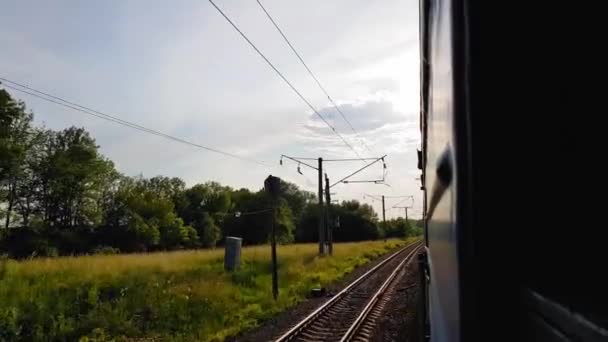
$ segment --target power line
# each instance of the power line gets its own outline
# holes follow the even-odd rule
[[[278,25],[273,18],[259,0],[256,0],[261,8],[278,31],[305,68],[309,74],[314,80],[318,86],[326,96],[337,112],[339,113],[362,144],[369,152],[373,152],[371,150],[360,136],[353,126],[343,113],[339,108],[315,75],[305,62]]]
[[[361,157],[357,151],[353,147],[318,111],[312,105],[272,63],[249,39],[238,27],[212,0],[208,0],[213,6],[228,22],[241,36],[264,60],[281,78],[300,98],[333,132],[335,134],[342,140],[344,144],[350,148],[357,156],[357,157],[361,159]]]
[[[93,116],[131,128],[185,144],[240,160],[258,164],[264,166],[268,167],[269,165],[259,161],[220,150],[188,141],[162,132],[145,127],[135,123],[124,120],[119,118],[64,99],[35,89],[0,76],[0,80],[28,90],[20,89],[1,82],[2,86],[19,92],[27,94],[52,103],[59,105]]]

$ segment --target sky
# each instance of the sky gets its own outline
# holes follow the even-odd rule
[[[0,15],[0,76],[164,133],[203,145],[263,162],[266,166],[235,159],[140,132],[7,89],[15,97],[23,100],[34,113],[36,123],[54,129],[62,129],[73,125],[86,128],[95,138],[103,154],[114,162],[118,170],[128,175],[181,177],[189,185],[212,180],[238,188],[260,189],[269,173],[296,184],[305,190],[316,191],[317,171],[302,166],[303,175],[297,174],[297,164],[289,161],[279,165],[280,154],[299,157],[352,158],[356,156],[281,79],[206,0],[164,0],[50,1],[5,0]],[[394,196],[413,195],[415,200],[387,199],[386,206],[414,204],[409,216],[420,217],[422,204],[416,149],[420,147],[419,121],[418,2],[414,0],[305,0],[260,0],[358,133],[354,134],[286,44],[255,0],[214,0],[217,4],[333,127],[362,157],[378,157],[386,154],[386,185],[364,183],[339,184],[332,188],[332,199],[341,200],[357,199],[370,204],[381,214],[381,203],[363,194]],[[331,181],[336,181],[365,165],[362,161],[325,163],[324,167]],[[382,164],[377,163],[351,179],[366,180],[382,178]],[[387,218],[404,215],[403,209],[387,210]]]

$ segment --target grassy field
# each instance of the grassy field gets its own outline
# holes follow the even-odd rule
[[[223,249],[144,254],[68,257],[22,261],[5,261],[0,264],[0,341],[22,340],[27,341],[63,340],[67,341],[146,340],[185,340],[220,341],[245,329],[256,326],[261,321],[301,301],[312,287],[326,284],[339,279],[357,267],[410,241],[396,240],[336,244],[333,258],[318,258],[316,244],[298,244],[278,247],[280,296],[276,303],[271,296],[270,253],[268,245],[243,248],[241,268],[236,273],[223,272]]]

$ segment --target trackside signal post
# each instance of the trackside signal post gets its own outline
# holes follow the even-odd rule
[[[278,198],[280,194],[280,178],[269,175],[266,179],[264,183],[265,191],[269,193],[272,199],[271,222],[272,227],[271,236],[271,245],[272,267],[272,288],[273,296],[275,300],[278,298],[278,277],[277,266],[276,243],[276,218],[277,204]]]

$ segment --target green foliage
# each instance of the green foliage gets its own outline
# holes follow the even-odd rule
[[[314,194],[299,189],[295,184],[281,181],[279,198],[274,202],[264,190],[233,189],[215,182],[206,182],[188,187],[181,179],[159,176],[149,178],[124,176],[117,172],[112,162],[101,155],[93,137],[83,128],[72,127],[59,131],[32,126],[32,114],[26,112],[25,104],[12,99],[3,89],[0,94],[0,213],[5,229],[0,230],[0,251],[17,258],[96,253],[100,245],[124,252],[167,250],[215,246],[230,235],[242,237],[245,245],[268,243],[270,238],[272,223],[271,208],[275,206],[277,240],[281,243],[317,240],[318,218]],[[331,207],[332,220],[340,216],[341,225],[334,235],[336,241],[373,239],[380,237],[376,216],[371,207],[352,200]]]
[[[57,258],[50,260],[36,259],[19,262],[8,260],[5,275],[0,282],[0,341],[98,341],[155,340],[218,341],[252,327],[303,300],[314,285],[324,286],[341,278],[356,267],[400,246],[407,241],[371,242],[336,244],[333,258],[316,258],[316,244],[297,244],[278,247],[280,296],[277,302],[271,296],[270,255],[268,245],[244,248],[242,252],[242,266],[234,273],[223,273],[223,250],[186,251],[123,255],[103,255]]]
[[[277,238],[277,242],[282,243],[289,243],[294,241],[294,232],[295,228],[294,217],[292,210],[287,204],[287,201],[283,201],[278,208],[276,214],[276,223],[277,225],[276,230]]]
[[[409,236],[420,236],[423,234],[424,224],[422,220],[414,220],[411,225],[411,232]]]
[[[267,195],[261,191],[254,193],[246,189],[241,189],[232,193],[232,197],[234,201],[233,211],[241,213],[239,217],[232,215],[228,215],[224,221],[223,237],[230,236],[237,236],[243,238],[245,244],[261,244],[269,241],[268,237],[271,229],[271,218],[270,213],[266,210],[271,207],[271,203]],[[258,213],[251,215],[247,213]]]
[[[18,173],[27,150],[27,138],[33,116],[27,113],[24,103],[13,100],[5,90],[0,90],[0,180],[4,182]]]
[[[131,212],[128,218],[127,230],[133,238],[134,242],[139,245],[141,250],[145,250],[147,246],[153,246],[158,244],[160,237],[160,233],[156,224],[155,218],[150,219],[150,225],[137,213]]]
[[[407,237],[418,236],[422,235],[422,226],[417,224],[421,224],[423,222],[416,220],[412,220],[406,221],[405,218],[399,217],[399,218],[388,220],[385,225],[382,225],[382,229],[384,237],[388,238],[395,237]]]
[[[283,243],[317,240],[318,214],[313,194],[299,189],[294,183],[282,182],[279,199],[271,199],[264,190],[233,189],[212,181],[188,187],[181,179],[160,176],[149,178],[123,176],[100,152],[92,136],[82,128],[72,127],[59,131],[32,126],[33,114],[27,113],[24,103],[13,100],[6,91],[0,89],[0,216],[4,221],[0,230],[0,254],[29,260],[19,262],[0,257],[0,341],[124,341],[145,338],[156,340],[220,340],[252,326],[301,300],[313,286],[328,284],[373,258],[395,247],[397,242],[376,242],[336,245],[333,258],[318,258],[316,244],[279,246],[280,299],[275,303],[269,291],[271,281],[268,246],[244,248],[242,268],[232,274],[223,273],[222,250],[161,252],[185,248],[214,247],[229,235],[243,237],[245,246],[269,242],[274,214],[278,242]],[[334,235],[336,241],[373,239],[380,236],[376,215],[370,206],[352,201],[331,207],[330,215],[341,222]],[[119,252],[154,252],[158,253],[124,255]]]
[[[315,201],[315,194],[307,191],[300,190],[295,184],[283,181],[281,181],[280,189],[282,198],[286,201],[286,206],[290,208],[292,212],[294,219],[298,220],[303,213],[307,205]]]
[[[381,231],[378,225],[378,219],[376,214],[371,206],[367,204],[363,204],[355,200],[350,201],[345,201],[336,205],[332,204],[330,208],[330,223],[334,226],[333,235],[334,241],[359,241],[376,239],[381,236]],[[309,205],[305,209],[303,214],[298,223],[296,234],[296,241],[303,242],[309,242],[318,240],[318,206],[314,205]],[[339,226],[336,225],[339,221]]]
[[[232,203],[230,194],[231,189],[223,186],[215,182],[209,182],[204,184],[198,184],[182,192],[176,203],[177,211],[184,221],[184,222],[192,227],[198,236],[200,245],[206,247],[214,247],[221,237],[221,225],[226,214],[230,210]]]
[[[0,90],[0,198],[6,198],[6,209],[3,209],[4,229],[10,228],[14,208],[17,204],[18,200],[18,190],[25,174],[24,168],[27,152],[31,144],[30,130],[33,115],[26,112],[25,103],[13,100],[5,90]]]
[[[215,223],[213,219],[207,212],[203,212],[201,218],[194,223],[194,228],[197,232],[200,238],[201,244],[206,247],[214,247],[220,236],[220,229]]]
[[[410,224],[406,222],[404,218],[400,217],[395,219],[389,220],[382,226],[383,230],[383,234],[385,238],[396,237],[404,237],[412,235],[412,228]]]
[[[67,228],[78,226],[99,224],[101,217],[97,209],[98,202],[109,176],[115,172],[112,163],[104,159],[98,152],[98,147],[85,129],[72,127],[59,132],[46,134],[48,149],[42,161],[42,178],[45,184],[44,194],[41,195],[40,201],[46,209],[46,223]]]

